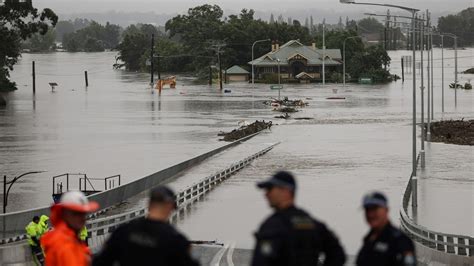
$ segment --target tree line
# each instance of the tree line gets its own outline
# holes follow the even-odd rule
[[[151,29],[153,25],[129,26],[123,33],[123,39],[117,49],[119,53],[118,59],[122,62],[115,65],[134,71],[148,71],[151,47],[151,33],[156,39],[154,48],[155,54],[154,62],[155,68],[167,72],[192,72],[203,77],[208,74],[209,66],[217,64],[217,50],[212,48],[217,44],[223,45],[220,56],[223,69],[236,65],[247,67],[251,57],[253,41],[267,39],[283,44],[291,40],[298,40],[302,43],[308,45],[315,42],[317,47],[322,47],[322,30],[317,27],[312,31],[296,20],[291,20],[292,24],[285,22],[269,22],[255,18],[253,10],[244,9],[238,14],[223,17],[223,11],[219,6],[206,4],[189,9],[186,14],[178,15],[167,21],[165,25],[166,34]],[[346,40],[347,71],[354,79],[362,75],[373,76],[376,80],[384,81],[391,77],[383,66],[389,64],[390,59],[383,47],[375,46],[365,46],[363,41],[359,38]],[[326,30],[326,48],[336,48],[342,51],[344,38],[358,35],[357,22],[348,23],[343,27]],[[266,42],[255,46],[255,57],[261,56],[270,50],[271,42]],[[337,82],[342,78],[339,73],[339,77],[334,76]]]

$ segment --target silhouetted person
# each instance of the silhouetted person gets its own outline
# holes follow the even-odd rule
[[[192,259],[190,254],[191,248],[190,242],[170,225],[168,221],[171,215],[176,208],[175,197],[174,192],[165,186],[161,186],[151,190],[148,210],[148,214],[146,218],[141,218],[133,221],[120,227],[114,231],[102,250],[93,262],[94,266],[112,265],[129,266],[142,265],[179,266],[184,265],[191,266],[199,264]]]
[[[345,261],[345,256],[344,251],[335,235],[322,223],[314,219],[306,212],[296,207],[294,201],[296,189],[296,185],[293,175],[287,172],[282,171],[277,173],[271,178],[263,182],[257,184],[258,188],[265,189],[267,199],[270,205],[275,211],[272,215],[265,220],[256,234],[256,246],[254,252],[252,263],[253,266],[296,266],[317,265],[320,257],[323,253],[325,257],[323,265],[343,265]]]
[[[367,222],[370,227],[370,232],[364,238],[363,245],[358,254],[356,264],[360,266],[409,266],[416,265],[416,259],[414,246],[411,239],[398,229],[392,226],[389,220],[387,200],[385,196],[379,192],[374,192],[365,196],[363,200],[363,206],[365,210],[365,217]]]

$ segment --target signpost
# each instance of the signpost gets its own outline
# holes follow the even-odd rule
[[[272,90],[278,90],[278,100],[280,100],[280,92],[283,88],[283,85],[271,85],[270,88]]]

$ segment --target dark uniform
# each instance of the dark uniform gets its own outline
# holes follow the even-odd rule
[[[199,264],[192,259],[190,253],[190,243],[186,238],[167,223],[142,218],[118,228],[106,243],[102,251],[93,261],[93,266],[106,265],[118,265],[123,266],[130,265],[161,265],[159,266],[182,265],[191,266]]]
[[[320,254],[325,254],[325,260],[324,265],[343,265],[345,261],[345,256],[344,251],[335,235],[322,223],[317,221],[304,211],[295,207],[291,207],[287,209],[277,211],[264,221],[256,235],[256,246],[254,252],[252,266],[265,266],[269,265],[276,266],[280,265],[289,266],[294,266],[317,265]]]
[[[385,227],[378,237],[374,240],[370,240],[371,231],[364,239],[363,246],[359,252],[357,259],[357,266],[407,266],[416,265],[416,259],[414,245],[411,239],[398,229],[394,227],[389,223]]]

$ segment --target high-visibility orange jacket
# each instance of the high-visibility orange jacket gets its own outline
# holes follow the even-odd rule
[[[41,236],[41,245],[45,253],[45,266],[88,266],[91,262],[91,257],[89,249],[84,243],[85,242],[79,240],[78,234],[71,229],[62,221],[57,221],[54,225],[54,229]]]

